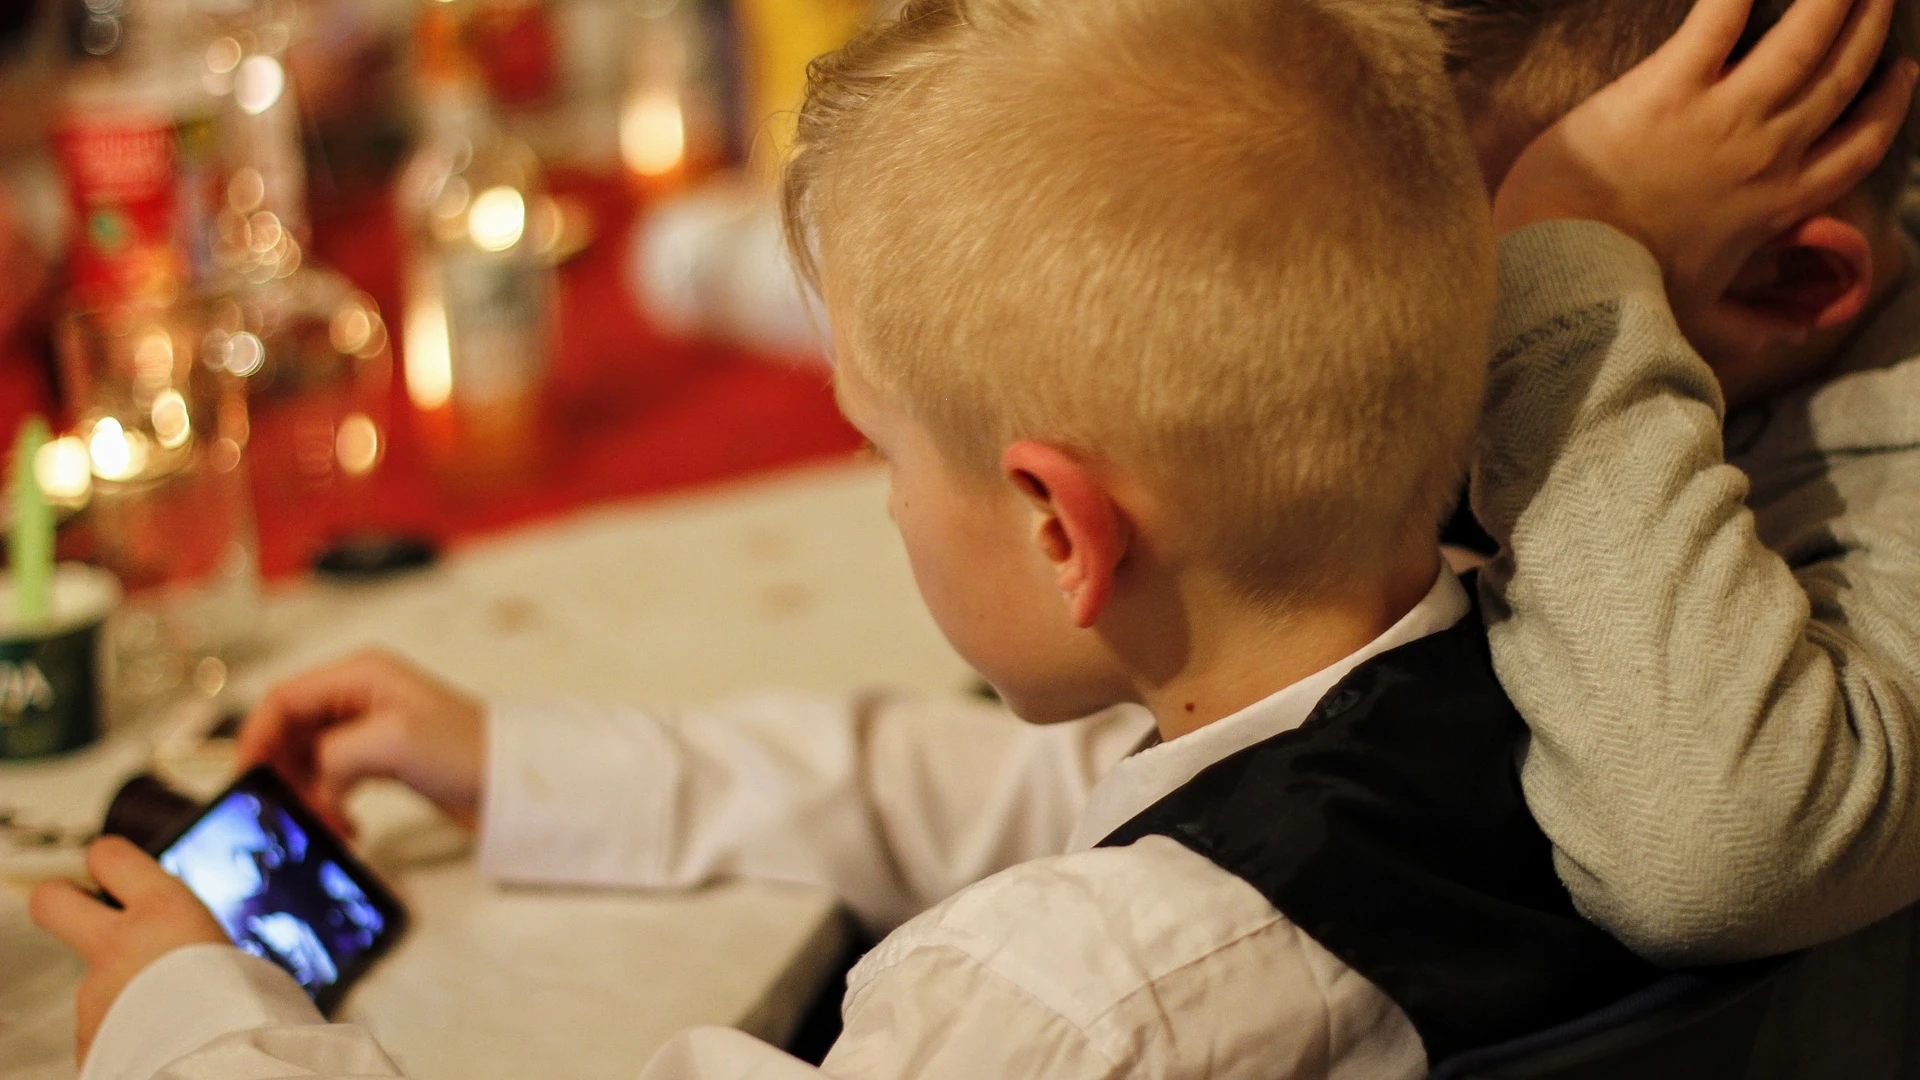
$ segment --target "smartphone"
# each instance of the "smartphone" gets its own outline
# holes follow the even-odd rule
[[[347,990],[403,934],[408,918],[398,899],[318,819],[268,766],[250,770],[156,850],[157,860],[206,904],[236,946],[286,969],[329,1016]]]

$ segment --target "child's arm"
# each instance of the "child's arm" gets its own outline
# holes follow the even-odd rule
[[[353,783],[370,776],[398,778],[481,830],[481,861],[493,876],[525,883],[682,888],[729,876],[799,881],[831,887],[872,928],[884,930],[981,877],[1023,860],[1060,852],[1095,779],[1140,742],[1152,725],[1145,713],[1118,712],[1080,723],[1039,729],[983,702],[883,697],[852,701],[769,694],[687,713],[569,704],[483,706],[390,656],[373,652],[294,678],[268,694],[242,729],[243,758],[272,761],[330,818],[341,821],[340,800]]]
[[[1276,1080],[1342,1077],[1412,1078],[1427,1071],[1420,1037],[1393,1001],[1277,912],[1259,891],[1173,840],[1153,836],[1124,849],[1103,849],[1029,862],[971,889],[887,937],[850,974],[843,1006],[844,1031],[818,1070],[744,1034],[709,1028],[683,1033],[658,1052],[640,1080],[724,1080],[753,1077],[795,1080],[1108,1080],[1123,1076],[1206,1077],[1210,1080]],[[78,1018],[85,1062],[81,1080],[364,1080],[401,1075],[365,1030],[325,1023],[285,971],[211,940],[220,931],[183,886],[130,844],[103,841],[89,856],[128,906],[116,913],[70,887],[47,886],[36,900],[36,916],[80,951],[89,967]]]
[[[1026,724],[999,707],[978,701],[879,697],[859,701],[765,694],[688,712],[588,706],[495,709],[480,859],[492,877],[526,883],[684,888],[732,876],[819,884],[835,891],[869,929],[883,932],[972,882],[1025,860],[1060,853],[1095,781],[1152,730],[1149,714],[1120,710],[1077,723],[1044,727]]]
[[[1753,247],[1849,189],[1880,159],[1913,91],[1912,66],[1895,67],[1841,130],[1822,135],[1865,79],[1886,27],[1890,3],[1802,0],[1746,62],[1721,70],[1748,6],[1741,0],[1704,0],[1673,44],[1549,132],[1521,161],[1496,203],[1496,222],[1588,218],[1620,227],[1562,220],[1509,233],[1502,242],[1502,299],[1483,441],[1474,470],[1475,508],[1504,551],[1485,576],[1489,630],[1500,675],[1535,733],[1523,774],[1529,803],[1557,847],[1559,870],[1586,913],[1651,957],[1693,962],[1783,951],[1838,937],[1920,898],[1920,460],[1893,471],[1867,502],[1825,509],[1822,541],[1792,567],[1763,543],[1745,506],[1746,478],[1723,460],[1719,386],[1676,329],[1662,280],[1680,304],[1712,301]]]

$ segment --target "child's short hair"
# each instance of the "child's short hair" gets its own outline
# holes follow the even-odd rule
[[[1607,84],[1624,74],[1673,36],[1693,8],[1695,0],[1423,0],[1446,41],[1449,68],[1469,119],[1490,126],[1530,139]],[[1883,206],[1891,207],[1906,184],[1909,166],[1920,140],[1920,114],[1911,114],[1884,161],[1867,183]],[[1917,0],[1896,0],[1893,25],[1883,50],[1881,71],[1896,58],[1913,56],[1920,33]],[[1756,0],[1739,56],[1782,17],[1794,0]]]
[[[1037,438],[1141,470],[1191,527],[1197,549],[1252,593],[1278,599],[1351,581],[1434,533],[1456,487],[1482,399],[1495,282],[1486,198],[1431,28],[1408,0],[914,0],[814,66],[785,183],[789,238],[805,273],[827,296],[846,364],[929,427],[951,461],[990,471],[1013,440]]]

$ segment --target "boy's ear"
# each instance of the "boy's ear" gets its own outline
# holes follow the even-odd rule
[[[1090,628],[1101,615],[1111,597],[1117,569],[1126,552],[1131,530],[1098,476],[1083,463],[1051,446],[1024,440],[1009,447],[1002,457],[1002,471],[1033,508],[1034,543],[1054,568],[1058,585],[1076,627]]]
[[[1830,214],[1807,219],[1751,258],[1729,288],[1725,298],[1766,322],[1788,332],[1803,335],[1843,325],[1862,313],[1872,292],[1874,255],[1871,244],[1860,228]]]

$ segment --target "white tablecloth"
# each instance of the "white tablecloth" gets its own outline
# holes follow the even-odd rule
[[[373,586],[302,585],[270,595],[257,651],[237,664],[232,691],[244,701],[284,675],[367,644],[384,644],[479,693],[684,704],[769,685],[836,694],[878,684],[938,692],[959,691],[971,678],[922,610],[884,508],[884,477],[869,467],[819,469],[686,498],[596,510],[463,549],[431,571]],[[407,792],[369,791],[357,806],[371,859],[393,879],[415,916],[411,937],[348,999],[345,1015],[370,1027],[418,1080],[489,1080],[538,1076],[583,1080],[625,1080],[677,1029],[698,1023],[730,1024],[777,1041],[787,1035],[842,947],[844,930],[831,896],[807,888],[744,883],[679,895],[498,889],[477,879],[456,833]],[[0,887],[0,1079],[63,1080],[71,1076],[71,996],[80,968],[66,952],[26,923],[22,889]],[[68,764],[0,767],[0,796],[40,783]],[[109,776],[127,755],[124,741],[99,753]],[[110,786],[95,779],[59,781],[70,792]]]

